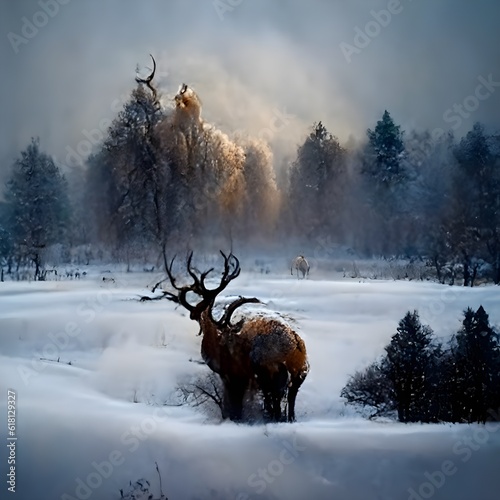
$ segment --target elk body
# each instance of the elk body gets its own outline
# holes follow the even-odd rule
[[[309,275],[310,266],[309,265],[307,261],[303,255],[299,255],[299,256],[295,258],[292,262],[291,269],[291,275],[293,275],[293,269],[295,269],[297,274],[298,279],[299,277],[299,272],[301,273],[303,278],[304,278]]]
[[[190,313],[190,318],[198,322],[203,336],[201,344],[201,354],[208,367],[220,376],[224,387],[223,406],[223,417],[238,421],[242,418],[243,402],[246,391],[256,384],[262,390],[265,410],[271,420],[282,421],[281,402],[287,393],[287,421],[295,421],[295,402],[298,391],[308,373],[309,367],[305,344],[299,335],[287,325],[275,319],[260,317],[241,320],[235,324],[231,323],[231,317],[237,308],[247,303],[259,303],[258,299],[241,297],[227,306],[220,320],[215,320],[212,313],[216,297],[241,273],[238,259],[232,253],[228,256],[221,252],[224,259],[224,270],[219,285],[213,289],[208,289],[205,284],[206,277],[213,269],[198,274],[191,266],[192,252],[187,259],[187,270],[193,281],[192,285],[179,286],[172,272],[172,261],[167,271],[170,282],[177,293],[164,292],[165,297],[185,307]],[[188,302],[187,295],[191,291],[201,299],[195,304]]]

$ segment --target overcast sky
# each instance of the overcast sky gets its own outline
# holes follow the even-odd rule
[[[405,129],[455,128],[456,135],[464,134],[477,119],[497,131],[500,114],[500,82],[500,55],[500,2],[493,0],[277,0],[148,0],[45,0],[52,15],[43,15],[42,0],[1,0],[2,10],[0,25],[2,66],[1,91],[0,178],[5,176],[13,160],[34,135],[40,137],[42,148],[64,164],[70,150],[85,152],[86,131],[102,128],[134,86],[136,64],[144,75],[150,66],[149,52],[158,60],[158,83],[167,104],[184,80],[197,91],[203,103],[203,118],[226,131],[241,130],[268,137],[277,148],[294,150],[313,122],[322,120],[333,134],[343,140],[364,137],[367,126],[372,128],[386,108]],[[455,104],[466,104],[472,111],[461,117],[454,110],[443,116]],[[479,91],[482,100],[472,99],[483,79],[491,82]]]

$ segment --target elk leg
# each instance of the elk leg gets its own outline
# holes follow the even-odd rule
[[[273,394],[272,377],[268,370],[264,367],[254,364],[253,366],[253,370],[256,377],[257,384],[261,391],[263,395],[264,409],[264,416],[265,420],[274,421],[274,407]]]
[[[255,370],[258,376],[259,384],[264,396],[264,408],[265,414],[272,422],[280,422],[282,418],[281,411],[281,403],[287,389],[288,381],[288,372],[284,364],[279,364],[276,372],[271,372],[267,369],[260,367],[256,367]]]
[[[224,393],[224,399],[223,404],[224,408],[223,415],[233,421],[242,421],[243,399],[246,390],[247,380],[233,379],[230,380],[226,380],[224,384],[225,388]]]
[[[301,375],[296,376],[292,377],[290,386],[288,390],[288,422],[295,422],[295,404],[297,393],[305,378],[305,376]]]
[[[273,412],[275,421],[279,422],[282,420],[281,409],[281,403],[285,394],[287,390],[288,382],[288,372],[286,367],[284,364],[280,364],[277,373],[273,374],[272,380],[273,394]]]
[[[271,386],[271,381],[269,376],[265,371],[261,371],[257,378],[258,380],[259,386],[262,391],[264,403],[264,418],[267,420],[273,420],[273,400]]]

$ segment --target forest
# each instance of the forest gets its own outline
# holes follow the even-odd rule
[[[500,136],[477,123],[460,139],[450,132],[402,130],[387,110],[367,129],[365,138],[342,145],[320,120],[312,124],[293,155],[277,164],[265,138],[225,132],[202,120],[200,97],[185,83],[167,104],[153,82],[154,72],[145,79],[137,78],[137,84],[105,133],[83,164],[60,166],[34,137],[11,167],[0,208],[0,278],[45,280],[50,267],[66,263],[85,264],[102,261],[149,264],[165,270],[167,257],[180,249],[195,248],[210,252],[233,245],[241,251],[283,253],[283,247],[304,248],[314,258],[320,246],[330,259],[340,251],[356,258],[404,259],[426,269],[425,277],[442,283],[472,286],[485,282],[500,283]]]

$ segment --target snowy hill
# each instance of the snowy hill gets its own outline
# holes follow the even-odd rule
[[[267,305],[244,309],[282,315],[296,327],[307,344],[311,370],[298,395],[296,424],[242,425],[219,421],[199,407],[178,406],[177,387],[184,380],[208,370],[200,364],[198,328],[182,310],[165,301],[140,303],[137,299],[156,278],[149,273],[111,273],[112,281],[95,269],[82,280],[26,283],[8,282],[0,284],[0,369],[2,441],[6,442],[7,389],[17,390],[16,499],[118,499],[140,477],[149,481],[154,498],[161,498],[156,462],[161,473],[163,494],[170,499],[251,499],[256,498],[364,500],[435,499],[496,499],[500,490],[500,425],[425,425],[367,421],[345,405],[339,395],[349,375],[373,361],[381,353],[407,310],[418,309],[422,320],[444,339],[458,330],[463,309],[483,305],[493,324],[500,324],[499,287],[487,286],[470,289],[426,283],[354,280],[346,278],[297,280],[288,275],[244,273],[227,288],[226,295],[259,296]],[[3,478],[7,472],[7,456],[4,443],[0,466]]]

